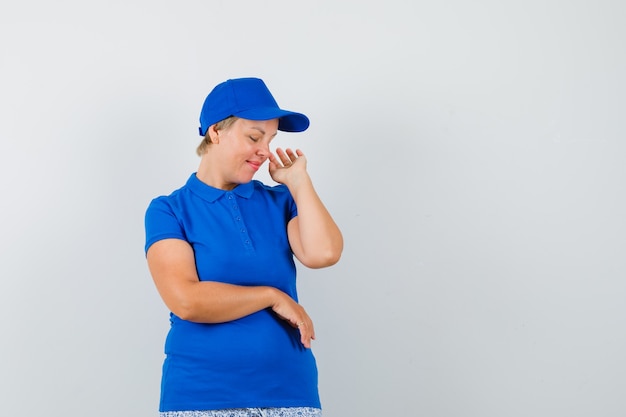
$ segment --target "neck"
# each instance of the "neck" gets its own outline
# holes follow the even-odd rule
[[[208,185],[215,188],[225,190],[231,190],[235,188],[237,184],[226,183],[218,170],[219,164],[217,161],[212,161],[208,151],[202,157],[196,175],[199,180]]]

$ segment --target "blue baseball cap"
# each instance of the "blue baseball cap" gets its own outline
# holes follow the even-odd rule
[[[278,130],[289,132],[301,132],[307,129],[310,123],[308,117],[303,114],[286,110],[280,108],[262,79],[254,78],[240,78],[236,79],[230,79],[217,85],[206,98],[201,111],[199,134],[204,137],[209,127],[218,122],[232,116],[250,120],[262,120],[279,119]]]

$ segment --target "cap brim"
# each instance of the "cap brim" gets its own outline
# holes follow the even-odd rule
[[[278,130],[288,132],[301,132],[306,130],[310,124],[308,117],[303,114],[286,110],[274,108],[258,108],[251,110],[239,112],[233,116],[235,116],[250,120],[264,120],[279,119]]]

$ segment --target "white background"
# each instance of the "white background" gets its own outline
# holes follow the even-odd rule
[[[3,2],[0,10],[0,186],[2,201],[0,244],[0,312],[3,318],[0,347],[0,414],[8,416],[156,416],[163,343],[168,324],[167,313],[148,274],[143,251],[143,213],[151,198],[177,189],[197,167],[197,121],[202,101],[214,85],[231,77],[263,77],[281,106],[308,114],[313,124],[305,134],[281,134],[275,143],[304,149],[316,187],[345,234],[345,253],[339,265],[323,270],[300,269],[300,297],[315,321],[318,338],[315,345],[325,417],[435,416],[626,416],[626,219],[626,117],[626,3],[619,1],[353,1],[47,1]]]

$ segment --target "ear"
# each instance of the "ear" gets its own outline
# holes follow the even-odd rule
[[[214,144],[220,143],[219,142],[219,137],[220,131],[216,129],[217,124],[213,124],[208,128],[207,133],[208,135],[209,133],[210,142]]]

